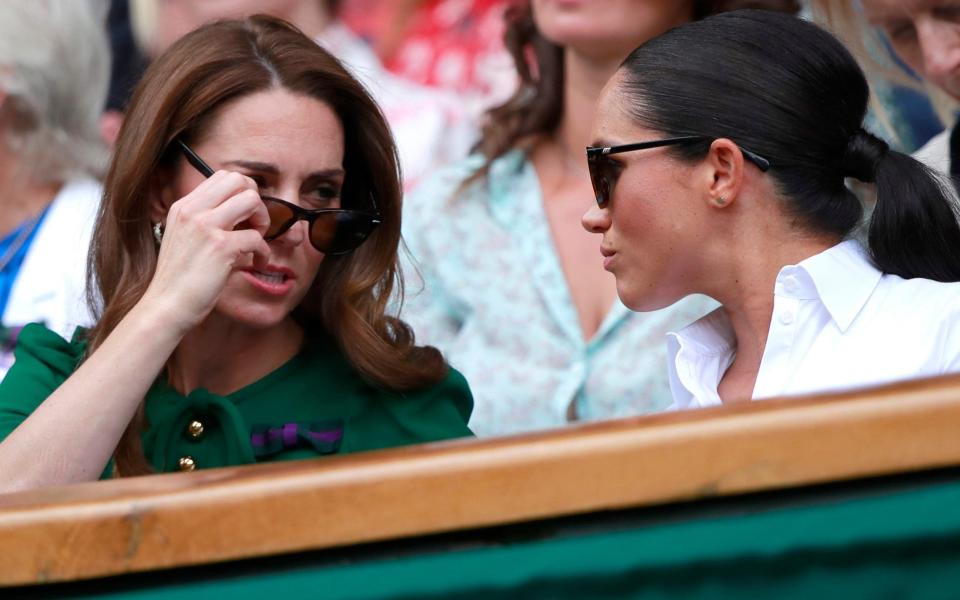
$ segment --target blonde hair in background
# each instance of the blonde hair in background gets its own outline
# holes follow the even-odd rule
[[[875,82],[884,80],[919,90],[927,94],[942,123],[946,126],[952,125],[954,112],[958,107],[957,102],[937,87],[914,78],[894,60],[882,32],[867,23],[860,0],[810,0],[810,7],[813,20],[826,27],[844,42],[860,63],[871,83],[871,88],[875,88]],[[871,106],[884,126],[893,133],[889,112],[872,96]]]
[[[130,12],[131,25],[134,39],[138,48],[147,56],[155,55],[153,43],[157,27],[158,11],[157,0],[128,0]]]
[[[107,96],[110,73],[110,51],[105,29],[105,19],[108,7],[106,0],[31,0],[0,2],[0,89],[6,96],[0,108],[10,116],[12,124],[4,141],[13,152],[25,158],[26,176],[35,182],[50,183],[62,182],[81,175],[100,176],[106,164],[108,151],[99,134],[99,121]]]

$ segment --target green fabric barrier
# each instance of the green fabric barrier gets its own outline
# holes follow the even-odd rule
[[[362,599],[373,598],[614,598],[958,598],[960,592],[960,481],[851,498],[822,498],[792,506],[768,508],[745,507],[745,514],[732,514],[645,526],[626,530],[569,536],[496,547],[473,548],[356,563],[250,574],[238,572],[227,580],[172,582],[152,589],[128,590],[98,597],[138,599],[248,598],[262,600],[282,597]]]

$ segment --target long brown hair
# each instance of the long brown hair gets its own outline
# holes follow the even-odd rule
[[[515,148],[529,151],[540,138],[554,132],[560,123],[563,111],[563,91],[564,81],[563,48],[547,40],[539,31],[534,21],[530,0],[522,0],[512,5],[506,12],[505,45],[512,57],[520,80],[517,91],[505,103],[486,112],[481,138],[476,148],[485,158],[485,162],[467,182],[471,182],[486,176],[492,162]],[[694,21],[717,13],[744,8],[759,8],[795,14],[800,8],[798,0],[694,0],[692,16]]]
[[[238,21],[225,21],[204,26],[179,40],[149,67],[133,95],[104,185],[104,196],[91,248],[88,293],[93,306],[102,306],[95,326],[88,332],[88,353],[96,350],[145,293],[156,269],[157,251],[151,232],[149,197],[159,175],[172,167],[179,158],[169,146],[177,138],[196,139],[225,101],[276,87],[308,95],[331,106],[342,122],[345,139],[343,205],[370,208],[374,202],[384,221],[363,245],[349,255],[325,257],[313,285],[294,314],[308,336],[325,335],[334,340],[355,369],[376,386],[395,391],[413,390],[436,383],[446,375],[447,366],[435,348],[415,346],[412,331],[401,321],[385,314],[393,290],[403,293],[396,252],[400,238],[401,188],[396,148],[382,113],[363,87],[331,55],[286,22],[261,15]],[[117,472],[124,476],[151,472],[140,442],[144,421],[142,406],[120,440],[115,455]]]

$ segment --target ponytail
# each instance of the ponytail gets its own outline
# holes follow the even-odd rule
[[[845,174],[865,182],[876,183],[877,201],[869,226],[868,242],[873,261],[880,270],[907,279],[919,277],[944,282],[960,281],[960,230],[952,188],[938,174],[909,156],[889,149],[886,143],[860,128],[851,137],[842,163]]]
[[[846,177],[877,184],[877,202],[869,227],[869,249],[875,265],[882,271],[905,278],[926,278],[939,281],[960,281],[960,227],[951,186],[911,157],[890,150],[886,143],[862,129],[870,90],[857,62],[840,41],[810,22],[767,11],[742,10],[726,13],[675,28],[637,48],[621,66],[620,88],[633,121],[666,137],[697,135],[709,138],[727,138],[770,161],[768,176],[774,181],[782,204],[797,226],[835,240],[848,237],[862,219],[862,204],[845,185]],[[676,146],[675,156],[691,161],[701,160],[709,145]],[[953,135],[960,153],[960,130]]]

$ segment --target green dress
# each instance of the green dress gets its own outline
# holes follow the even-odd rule
[[[148,391],[145,401],[147,426],[142,438],[145,455],[158,472],[316,457],[320,455],[342,454],[473,435],[466,425],[474,404],[467,383],[461,374],[451,368],[446,378],[432,387],[414,392],[392,392],[379,389],[361,377],[349,364],[331,340],[315,340],[306,344],[299,354],[265,377],[227,396],[219,396],[199,388],[184,397],[160,379]],[[80,329],[70,343],[42,325],[25,326],[18,339],[15,363],[0,386],[0,442],[7,437],[76,369],[86,346]],[[112,467],[108,464],[103,477],[108,477]]]

